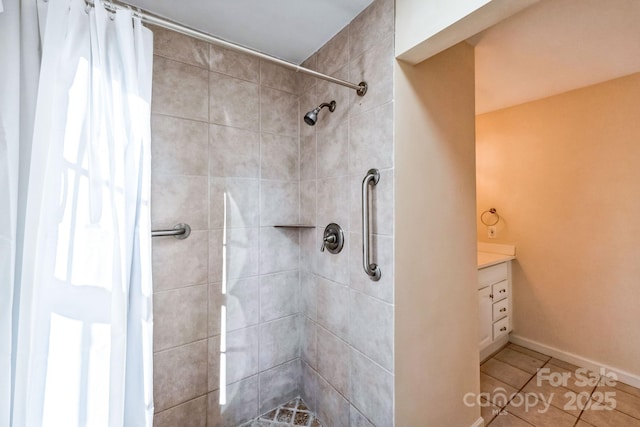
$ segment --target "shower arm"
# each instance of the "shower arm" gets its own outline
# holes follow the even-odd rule
[[[318,72],[307,68],[263,53],[255,50],[226,41],[222,39],[157,16],[147,11],[118,0],[111,0],[104,3],[106,9],[113,12],[122,9],[127,9],[132,11],[134,15],[140,18],[143,23],[154,25],[180,33],[184,35],[208,42],[233,51],[256,57],[295,71],[320,79],[356,90],[357,96],[363,96],[367,93],[368,87],[367,83],[363,81],[357,84]],[[87,6],[94,7],[94,0],[84,0]]]

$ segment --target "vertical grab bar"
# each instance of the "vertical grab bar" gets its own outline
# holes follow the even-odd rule
[[[363,267],[365,272],[373,282],[380,280],[381,274],[380,268],[375,263],[371,263],[369,259],[369,239],[370,235],[369,214],[369,191],[370,187],[375,185],[379,182],[380,176],[378,169],[370,169],[364,178],[362,184],[362,224],[363,232]]]

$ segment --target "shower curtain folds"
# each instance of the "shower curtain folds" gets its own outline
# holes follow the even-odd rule
[[[83,0],[49,0],[42,52],[42,61],[35,120],[26,214],[12,426],[151,426],[153,414],[152,385],[152,318],[150,198],[150,117],[152,54],[152,35],[129,10],[108,13],[100,1],[88,10]]]

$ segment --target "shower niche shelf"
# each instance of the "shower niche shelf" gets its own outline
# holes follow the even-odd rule
[[[305,229],[312,229],[317,227],[315,225],[301,224],[280,224],[278,225],[274,225],[275,228],[286,228]]]

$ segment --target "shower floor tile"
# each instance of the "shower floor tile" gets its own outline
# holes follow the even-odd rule
[[[268,412],[249,422],[239,427],[281,427],[294,426],[317,427],[322,427],[321,423],[315,415],[307,406],[302,399],[298,397]]]

